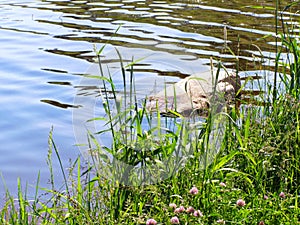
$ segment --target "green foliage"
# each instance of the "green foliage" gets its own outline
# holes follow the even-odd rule
[[[268,90],[268,94],[273,93],[273,101],[261,106],[257,106],[245,104],[241,107],[219,115],[209,114],[205,122],[198,126],[193,126],[195,121],[184,120],[177,112],[171,112],[176,118],[162,117],[158,110],[154,116],[146,111],[146,101],[139,102],[136,97],[134,83],[134,61],[124,66],[120,55],[120,67],[124,82],[123,89],[124,97],[120,101],[111,75],[91,76],[91,79],[99,79],[103,81],[104,90],[101,94],[106,117],[92,118],[88,121],[106,121],[107,128],[100,131],[96,134],[88,133],[89,139],[88,146],[92,155],[92,163],[82,164],[80,157],[71,165],[67,175],[60,158],[59,152],[52,137],[52,129],[49,135],[49,148],[47,160],[50,170],[50,189],[39,188],[39,175],[34,199],[28,199],[18,180],[18,195],[16,199],[6,191],[6,200],[0,212],[0,224],[145,224],[148,219],[153,218],[160,224],[171,224],[170,218],[177,216],[181,224],[225,224],[258,224],[262,221],[266,224],[299,224],[300,212],[299,208],[300,174],[299,168],[300,152],[300,104],[299,99],[300,77],[300,55],[297,41],[286,32],[282,37],[282,42],[289,55],[288,61],[280,61],[283,48],[279,52],[277,58],[277,69],[286,91]],[[56,188],[52,167],[53,152],[58,160],[65,185],[61,189]],[[112,137],[112,146],[102,146],[97,140],[97,136],[109,132]],[[100,58],[101,48],[97,53],[101,72],[102,67]],[[225,132],[220,140],[220,133],[214,130]],[[43,191],[43,196],[38,194],[39,190]],[[180,206],[184,207],[185,211],[180,211]]]

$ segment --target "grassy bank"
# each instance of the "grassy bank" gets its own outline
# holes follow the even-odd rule
[[[0,212],[0,224],[184,224],[300,224],[299,198],[300,184],[300,173],[299,169],[300,159],[300,52],[297,41],[293,36],[283,31],[281,49],[278,50],[274,83],[281,82],[285,91],[278,91],[273,84],[263,95],[264,100],[260,106],[246,103],[238,108],[233,108],[221,114],[215,113],[209,114],[205,121],[194,127],[195,121],[187,121],[175,112],[170,112],[174,118],[161,117],[160,113],[149,114],[146,109],[146,101],[139,101],[135,98],[134,77],[134,62],[126,66],[120,61],[121,73],[124,77],[124,92],[129,93],[122,103],[117,100],[117,91],[110,76],[90,77],[103,80],[103,104],[107,117],[91,119],[91,121],[104,120],[109,124],[106,130],[102,130],[97,134],[88,134],[90,143],[86,143],[93,157],[90,163],[82,163],[82,159],[78,158],[67,172],[60,161],[59,152],[52,137],[52,130],[49,136],[49,153],[47,159],[50,170],[51,189],[44,189],[37,185],[35,198],[31,199],[24,194],[20,183],[18,196],[11,196],[7,190],[7,200]],[[57,189],[52,171],[52,158],[59,161],[61,172],[65,182],[63,188]],[[108,132],[112,135],[112,145],[104,147],[97,142],[97,136]],[[222,125],[222,135],[215,131],[215,124]],[[281,56],[288,53],[283,62]],[[127,72],[130,78],[125,83]],[[219,115],[223,116],[221,121],[217,120]],[[98,55],[100,61],[101,50]]]
[[[300,213],[298,203],[300,178],[299,174],[300,132],[300,125],[299,121],[300,109],[299,99],[292,95],[286,94],[280,96],[271,106],[260,107],[250,106],[246,107],[239,113],[232,111],[228,114],[225,132],[219,151],[208,166],[203,168],[203,154],[208,150],[205,144],[205,135],[209,134],[208,127],[204,127],[205,131],[194,151],[185,164],[170,177],[157,183],[141,186],[125,185],[109,179],[99,170],[95,169],[95,164],[87,165],[82,165],[79,158],[67,174],[62,174],[65,178],[65,188],[57,190],[51,177],[52,189],[43,191],[47,192],[46,198],[38,195],[38,189],[35,199],[29,199],[23,194],[20,187],[19,196],[15,199],[7,193],[8,200],[1,211],[0,218],[2,224],[157,224],[176,224],[178,219],[180,224],[298,224]],[[128,146],[114,141],[116,156],[120,159],[127,160],[146,161],[149,156],[141,157],[133,156]],[[161,142],[152,148],[159,149],[158,155],[165,154],[164,150],[172,151],[176,150],[172,143],[182,138],[180,132],[174,132],[167,142],[162,134]],[[60,156],[50,133],[48,163],[51,167],[52,154]],[[119,157],[117,153],[120,148],[125,149]],[[101,151],[94,147],[94,151]]]

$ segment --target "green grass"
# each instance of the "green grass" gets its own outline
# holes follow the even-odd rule
[[[159,112],[151,114],[145,109],[146,101],[136,100],[134,81],[134,62],[124,66],[120,55],[120,66],[124,81],[124,95],[122,101],[117,100],[118,92],[110,75],[92,76],[91,79],[102,79],[105,90],[102,94],[103,104],[107,117],[93,118],[89,121],[105,120],[108,128],[100,131],[96,134],[88,133],[89,140],[87,144],[93,156],[91,162],[85,164],[80,157],[73,163],[67,173],[60,159],[59,152],[52,137],[52,129],[49,135],[49,149],[47,159],[50,171],[50,181],[51,187],[47,189],[39,187],[39,175],[37,179],[36,193],[33,199],[29,199],[18,181],[18,196],[11,196],[7,189],[6,200],[0,212],[0,224],[146,224],[147,220],[153,219],[159,224],[171,224],[171,218],[177,217],[182,224],[300,224],[299,200],[300,186],[299,156],[300,152],[300,82],[300,51],[295,38],[289,33],[283,31],[281,48],[278,52],[276,74],[285,87],[285,91],[269,88],[267,99],[274,99],[259,106],[245,104],[241,109],[233,109],[223,114],[219,123],[217,114],[209,114],[205,122],[191,129],[194,122],[183,119],[177,112],[170,112],[174,118],[162,117]],[[64,182],[63,188],[57,189],[52,170],[52,162],[54,155],[58,160]],[[110,133],[112,137],[112,146],[101,146],[97,140],[97,134]],[[215,124],[222,125],[222,134],[213,131]],[[97,52],[100,71],[102,71],[100,56],[103,48]],[[280,60],[283,52],[290,54],[285,61]],[[193,187],[197,192],[189,193]],[[187,207],[192,207],[198,214],[194,215],[192,208]],[[180,206],[186,209],[181,213]],[[39,191],[46,193],[40,196]],[[112,107],[116,107],[113,114]]]

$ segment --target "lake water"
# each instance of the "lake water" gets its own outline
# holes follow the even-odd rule
[[[50,129],[53,127],[54,140],[59,150],[65,167],[69,167],[69,159],[74,159],[82,153],[75,144],[87,141],[84,135],[87,128],[80,123],[82,110],[88,111],[82,118],[87,119],[98,105],[95,99],[99,95],[96,84],[84,77],[83,75],[97,73],[98,69],[94,61],[94,47],[100,48],[106,43],[102,56],[103,62],[110,66],[117,81],[121,79],[116,72],[118,57],[114,48],[117,47],[121,53],[125,62],[146,57],[136,67],[137,88],[146,94],[151,93],[151,88],[156,81],[161,84],[162,80],[177,80],[190,74],[207,70],[211,60],[220,60],[229,68],[236,69],[236,56],[239,56],[239,69],[253,75],[258,70],[272,71],[275,55],[275,20],[274,13],[275,1],[244,1],[208,1],[186,0],[165,1],[139,0],[114,0],[98,1],[94,0],[80,1],[65,0],[61,1],[53,0],[11,0],[0,2],[0,86],[0,172],[11,192],[15,193],[17,189],[17,178],[21,176],[23,184],[28,183],[29,189],[34,186],[39,170],[41,175],[41,186],[47,186],[49,174],[46,162],[48,144],[47,140]],[[299,21],[298,16],[293,14],[300,6],[296,6],[283,14],[283,20],[289,23],[291,15]],[[54,170],[58,183],[62,180],[57,161],[54,159]],[[4,196],[4,186],[0,184],[0,197]],[[266,58],[262,62],[261,54]],[[285,1],[280,1],[283,7]],[[101,104],[99,110],[101,114]]]

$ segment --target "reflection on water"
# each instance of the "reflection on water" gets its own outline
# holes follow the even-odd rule
[[[149,94],[155,82],[175,81],[192,73],[206,71],[211,61],[221,60],[228,68],[236,69],[238,60],[239,71],[248,71],[253,75],[258,70],[273,71],[275,55],[275,27],[274,23],[275,1],[244,1],[207,1],[187,0],[165,1],[145,0],[112,0],[102,1],[88,0],[84,1],[32,0],[12,0],[0,2],[0,99],[1,131],[0,144],[0,169],[10,188],[15,188],[16,178],[20,176],[31,184],[38,171],[42,173],[42,184],[47,185],[47,169],[45,161],[47,146],[47,138],[50,128],[54,125],[54,137],[59,147],[66,166],[68,159],[76,157],[80,152],[73,145],[79,141],[74,138],[72,127],[72,112],[86,108],[102,107],[92,99],[99,95],[98,84],[82,82],[84,75],[98,73],[99,69],[94,62],[93,44],[99,49],[105,44],[107,44],[101,56],[102,62],[110,67],[114,76],[118,82],[119,71],[118,56],[113,48],[117,47],[121,53],[125,64],[134,60],[145,58],[135,65],[137,84],[141,94]],[[292,16],[296,27],[300,17],[295,13],[300,7],[296,6],[282,13],[282,19],[289,22]],[[74,96],[80,96],[82,104],[74,104]],[[291,1],[281,1],[282,7]],[[123,84],[119,78],[119,85]],[[0,195],[4,190],[0,188]]]
[[[57,101],[51,100],[43,99],[40,101],[57,107],[58,107],[66,109],[69,108],[77,108],[81,106],[68,104],[61,103]]]

